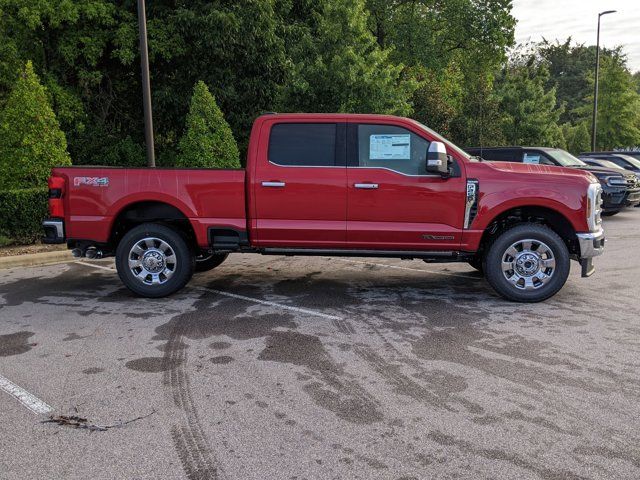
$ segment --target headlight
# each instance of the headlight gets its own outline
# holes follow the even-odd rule
[[[594,232],[599,230],[601,226],[601,211],[602,197],[601,199],[602,187],[598,184],[590,184],[587,191],[587,205],[586,218],[590,231]]]
[[[610,177],[605,177],[605,181],[608,186],[615,187],[625,187],[627,186],[627,182],[625,178],[620,176],[608,176]]]

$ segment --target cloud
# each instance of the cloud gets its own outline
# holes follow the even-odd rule
[[[601,18],[601,46],[611,48],[621,45],[628,58],[628,66],[633,71],[640,71],[640,10],[637,0],[610,0],[606,2],[594,0],[537,0],[514,0],[513,14],[518,21],[516,28],[516,42],[540,41],[543,37],[550,41],[558,40],[564,42],[570,35],[575,43],[596,44],[597,16],[599,12],[611,9],[618,12]]]

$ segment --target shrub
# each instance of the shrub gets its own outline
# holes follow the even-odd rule
[[[45,186],[52,167],[70,165],[71,161],[68,153],[66,140],[53,111],[45,90],[34,71],[30,60],[19,77],[0,115],[0,190]]]
[[[31,188],[30,189],[10,190],[0,191],[0,238],[4,237],[10,239],[14,242],[24,244],[31,243],[40,238],[43,234],[41,222],[47,215],[48,188]]]
[[[216,102],[214,97],[209,91],[205,83],[200,80],[195,86],[186,123],[186,132],[179,142],[179,154],[176,160],[176,167],[227,168],[240,168],[239,151],[231,130]]]

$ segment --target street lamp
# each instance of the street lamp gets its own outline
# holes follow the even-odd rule
[[[591,150],[594,151],[596,150],[596,139],[597,117],[598,86],[599,62],[599,48],[600,26],[600,20],[601,16],[608,14],[615,13],[617,10],[608,10],[598,14],[597,39],[596,54],[595,77],[594,92],[593,115],[592,123]]]
[[[146,15],[145,0],[138,0],[139,39],[141,58],[142,82],[143,103],[144,117],[145,138],[148,167],[155,167],[154,139],[153,132],[153,125],[151,99],[150,80],[148,51],[147,32]]]

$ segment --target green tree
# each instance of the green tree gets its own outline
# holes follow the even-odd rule
[[[563,136],[564,136],[566,143],[566,150],[575,155],[577,155],[582,152],[588,151],[591,149],[590,134],[587,122],[583,121],[574,126],[568,123],[562,125]]]
[[[399,0],[367,0],[367,6],[370,12],[369,27],[381,48],[392,48],[390,59],[395,62],[401,62],[409,67],[404,74],[417,80],[419,85],[411,99],[416,118],[445,135],[451,135],[453,141],[468,145],[480,143],[483,132],[494,141],[498,142],[499,130],[496,126],[495,103],[490,95],[493,74],[505,59],[507,48],[513,44],[515,19],[511,14],[511,0],[450,0],[443,2],[432,0],[403,1]]]
[[[598,150],[609,150],[615,148],[632,147],[640,144],[640,95],[636,90],[633,77],[624,65],[614,59],[605,57],[601,61],[599,85],[596,148]],[[589,94],[585,100],[584,105],[576,111],[584,118],[590,118],[593,94]],[[594,77],[590,76],[588,81],[593,89]]]
[[[4,109],[0,114],[0,190],[18,188],[45,186],[52,167],[70,165],[71,162],[64,133],[60,129],[59,124],[49,102],[45,89],[34,72],[32,62],[27,62],[6,102]]]
[[[231,130],[215,100],[204,82],[200,81],[195,85],[186,124],[187,129],[179,144],[179,154],[176,159],[177,167],[224,168],[240,168],[238,147]]]
[[[408,114],[412,111],[409,100],[416,86],[414,82],[401,76],[402,66],[389,61],[390,50],[380,48],[367,27],[367,14],[362,0],[327,0],[313,1],[308,0],[299,2],[282,2],[279,10],[281,18],[281,34],[285,40],[286,50],[294,69],[282,90],[281,105],[286,111],[354,112]]]
[[[549,75],[546,65],[537,61],[534,56],[515,56],[503,70],[497,79],[495,94],[499,100],[500,109],[505,115],[502,124],[503,133],[507,142],[513,145],[535,145],[555,147],[564,147],[565,143],[561,129],[558,124],[562,109],[556,106],[555,88],[545,90]]]

